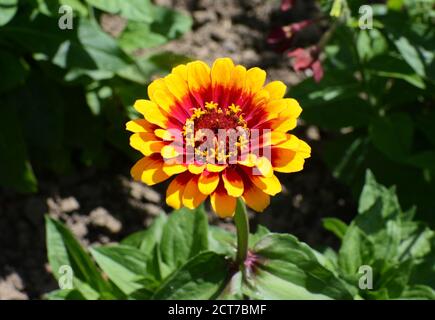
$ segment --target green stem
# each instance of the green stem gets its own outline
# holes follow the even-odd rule
[[[247,213],[245,205],[242,199],[238,197],[237,201],[237,205],[234,219],[237,231],[237,263],[243,268],[247,255],[248,251],[249,229],[249,222]]]

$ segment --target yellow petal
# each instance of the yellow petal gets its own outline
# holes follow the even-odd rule
[[[134,133],[145,132],[152,132],[152,130],[153,126],[147,120],[143,119],[135,119],[137,120],[132,120],[127,122],[126,125],[126,130],[127,130]]]
[[[263,192],[258,188],[254,185],[252,184],[247,187],[245,187],[245,190],[243,194],[242,198],[249,207],[254,210],[258,212],[261,212],[270,205],[270,196],[267,194]]]
[[[209,87],[211,82],[210,77],[210,69],[207,64],[201,61],[195,61],[187,64],[187,78],[189,89],[194,92],[204,89]]]
[[[273,174],[273,170],[272,165],[268,158],[264,157],[259,157],[256,162],[256,166],[257,168],[264,177],[271,177]]]
[[[175,139],[175,137],[171,134],[169,130],[159,128],[159,129],[154,130],[154,133],[155,135],[163,140],[167,141],[171,141]]]
[[[216,59],[212,67],[211,72],[212,86],[214,87],[219,85],[225,87],[229,87],[230,82],[232,73],[234,68],[234,64],[232,60],[229,58],[219,58],[217,59]]]
[[[272,120],[271,127],[277,131],[286,132],[295,128],[297,124],[297,119],[302,111],[302,110],[298,102],[294,99],[288,99],[287,107],[279,114],[277,119]]]
[[[198,186],[201,193],[208,195],[215,191],[218,185],[220,179],[219,178],[219,174],[217,173],[212,173],[207,171],[203,171],[199,178],[198,182]]]
[[[234,90],[240,89],[241,90],[245,87],[246,75],[246,68],[240,65],[238,65],[233,68],[230,83],[230,87]]]
[[[270,177],[266,177],[259,175],[251,175],[250,177],[252,182],[260,189],[264,192],[268,194],[273,196],[282,191],[282,187],[281,184],[278,179],[274,174]]]
[[[166,85],[171,93],[178,101],[182,101],[189,93],[189,91],[187,81],[177,74],[170,74],[164,78],[164,81]]]
[[[151,155],[151,154],[160,152],[163,147],[164,147],[164,143],[161,141],[157,140],[157,138],[151,133],[136,133],[130,136],[130,145],[137,150],[138,150],[142,153],[147,156]]]
[[[144,115],[145,119],[149,122],[154,124],[157,125],[162,128],[166,128],[166,124],[168,120],[166,116],[163,112],[157,105],[157,104],[149,100],[139,99],[141,100],[136,100],[134,107],[137,111]]]
[[[207,170],[211,172],[220,172],[224,170],[227,166],[226,164],[224,165],[218,165],[210,163],[209,162],[206,166]]]
[[[269,94],[266,90],[259,90],[255,95],[252,100],[252,105],[256,108],[267,104],[269,100],[270,99]]]
[[[240,164],[248,167],[252,167],[255,166],[257,160],[257,156],[255,154],[251,153],[248,154],[247,153],[245,157],[242,156],[242,159],[237,162]]]
[[[170,159],[175,158],[179,156],[179,153],[174,146],[170,145],[166,145],[161,148],[161,153],[162,157],[166,159]]]
[[[273,81],[269,83],[264,87],[264,90],[267,90],[269,93],[271,101],[272,100],[281,99],[285,96],[286,90],[287,89],[285,84],[283,82],[279,81]]]
[[[262,87],[265,81],[266,77],[266,72],[258,67],[254,67],[254,68],[249,69],[246,74],[245,90],[251,93],[255,93],[259,91]]]
[[[233,216],[235,211],[236,205],[236,198],[228,195],[225,190],[221,185],[215,192],[211,194],[210,199],[211,205],[213,209],[219,217],[224,218]]]
[[[152,101],[156,103],[160,108],[169,113],[171,109],[175,104],[175,98],[170,91],[166,85],[164,79],[155,79],[148,87],[148,95]]]
[[[269,101],[269,102],[266,107],[266,110],[271,113],[275,114],[279,114],[291,105],[290,99],[277,99],[279,100],[275,100]]]
[[[185,65],[178,65],[172,69],[171,73],[175,74],[179,76],[184,80],[187,81],[187,66]]]
[[[197,175],[193,177],[192,177],[187,184],[184,190],[182,198],[182,202],[184,206],[190,209],[194,209],[197,208],[206,198],[208,196],[203,194],[199,191],[198,186],[198,182],[199,176]]]
[[[183,164],[176,164],[178,163],[173,164],[166,162],[165,162],[163,166],[163,170],[166,174],[170,176],[181,173],[187,171],[187,166]]]
[[[188,167],[189,172],[190,172],[196,175],[202,173],[206,167],[206,165],[193,164],[189,164]]]
[[[228,195],[235,197],[239,197],[243,194],[244,188],[243,180],[237,172],[233,170],[228,170],[228,169],[223,173],[222,177],[224,184],[224,186],[227,191]]]

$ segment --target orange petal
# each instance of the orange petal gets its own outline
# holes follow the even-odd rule
[[[232,196],[233,197],[239,197],[243,194],[244,188],[243,180],[240,176],[235,170],[227,169],[222,175],[223,183],[224,181],[224,186],[227,191],[228,195]]]
[[[262,191],[254,185],[251,183],[246,186],[242,197],[246,204],[252,209],[258,212],[261,212],[270,205],[270,196]]]
[[[264,192],[268,194],[273,196],[282,191],[282,187],[280,182],[278,178],[273,174],[273,175],[269,177],[265,177],[260,175],[250,175],[250,178],[253,183],[260,189]]]
[[[218,173],[214,173],[207,171],[203,171],[199,178],[198,182],[198,186],[201,193],[208,195],[214,192],[218,185],[220,178],[219,180],[219,175]]]
[[[224,218],[233,216],[235,212],[236,204],[236,198],[228,195],[226,191],[221,183],[214,193],[211,194],[210,199],[211,204],[213,209],[219,217]]]
[[[136,180],[141,181],[149,185],[153,185],[162,182],[170,177],[162,170],[163,164],[163,159],[151,156],[149,157],[145,157],[140,160],[132,167],[131,172],[132,177]]]
[[[191,176],[192,175],[186,174],[180,174],[172,180],[167,189],[166,194],[166,203],[170,206],[175,209],[177,209],[181,208],[182,204],[182,195],[186,186],[186,185],[189,180]]]
[[[185,188],[182,197],[182,202],[184,206],[190,209],[194,209],[197,208],[206,198],[208,196],[200,192],[198,186],[198,181],[199,177],[200,176],[196,175],[190,179]]]

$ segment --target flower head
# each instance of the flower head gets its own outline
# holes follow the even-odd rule
[[[237,197],[241,197],[248,206],[256,211],[262,211],[270,204],[270,197],[281,191],[281,185],[274,172],[294,172],[302,170],[305,159],[310,156],[310,148],[306,143],[287,132],[295,128],[298,117],[302,110],[295,99],[284,98],[286,87],[281,81],[274,81],[265,85],[266,72],[258,68],[247,69],[240,65],[234,65],[230,58],[222,58],[216,60],[211,68],[202,61],[196,61],[175,67],[170,74],[163,78],[153,81],[147,89],[150,100],[138,99],[133,107],[145,117],[127,122],[127,130],[133,132],[130,141],[131,146],[141,152],[143,156],[131,169],[132,177],[149,185],[153,185],[173,177],[168,187],[166,197],[166,203],[174,208],[185,206],[192,209],[197,207],[209,196],[214,211],[221,217],[229,217],[234,214]]]

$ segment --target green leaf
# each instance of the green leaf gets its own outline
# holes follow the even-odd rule
[[[347,225],[344,222],[337,218],[331,218],[333,217],[329,218],[326,218],[322,219],[323,225],[323,226],[326,230],[330,231],[335,234],[338,238],[343,239],[347,229]]]
[[[257,299],[349,299],[352,297],[341,281],[319,263],[313,251],[306,245],[298,241],[295,237],[285,234],[270,234],[257,243],[253,251],[255,268],[247,273],[246,282],[245,293],[251,297]]]
[[[100,70],[116,72],[132,63],[132,59],[122,51],[117,44],[116,40],[101,30],[101,28],[95,23],[83,18],[78,18],[74,20],[74,28],[71,30],[62,30],[57,27],[57,20],[39,14],[37,17],[30,21],[23,18],[17,20],[0,30],[0,34],[13,42],[18,44],[29,52],[36,54],[62,68],[66,68],[70,71],[85,70]]]
[[[260,240],[272,232],[265,227],[266,226],[258,225],[255,233],[250,235],[249,240],[249,248],[253,248]]]
[[[383,117],[375,117],[371,122],[369,131],[372,142],[378,149],[393,160],[400,160],[405,158],[409,154],[412,142],[414,129],[414,123],[408,114],[404,113],[394,113]]]
[[[137,283],[138,280],[147,276],[153,278],[153,275],[147,274],[146,263],[148,257],[140,250],[128,246],[117,245],[113,246],[96,247],[91,249],[91,254],[100,267],[120,290],[127,295],[129,295],[142,288],[141,284]]]
[[[45,217],[46,227],[46,240],[48,259],[54,276],[57,280],[63,275],[59,273],[62,266],[70,266],[74,272],[73,282],[75,289],[79,290],[86,298],[92,297],[95,300],[95,295],[103,297],[110,295],[110,288],[103,278],[88,254],[64,225],[57,221],[47,216]]]
[[[21,125],[13,103],[10,103],[10,100],[3,99],[0,103],[0,175],[0,185],[11,187],[21,192],[35,192],[37,188],[37,182],[27,156],[26,144],[21,129]]]
[[[117,75],[125,79],[142,84],[147,84],[150,80],[151,76],[156,75],[164,75],[171,71],[172,68],[180,64],[185,64],[191,60],[185,56],[179,55],[169,52],[163,52],[147,56],[139,59],[134,63],[118,71]],[[126,105],[131,105],[132,103],[131,93],[131,89],[122,87],[118,93],[121,97]]]
[[[170,40],[176,39],[185,33],[190,30],[193,22],[191,17],[188,15],[172,9],[160,6],[154,8],[155,9],[154,13],[155,15],[153,23],[151,24],[151,28],[152,32],[159,34]]]
[[[434,290],[428,286],[422,285],[416,285],[407,288],[404,290],[400,298],[403,299],[408,299],[427,300],[435,300],[435,290]]]
[[[375,57],[380,55],[386,52],[388,48],[388,45],[386,39],[380,31],[376,29],[370,30],[361,30],[358,34],[356,43],[359,56],[362,61],[368,61]]]
[[[220,294],[217,298],[217,299],[222,300],[242,300],[244,299],[243,292],[243,274],[240,270],[233,275],[231,277],[227,284]]]
[[[229,264],[225,257],[212,252],[203,252],[190,260],[179,269],[172,274],[162,285],[154,295],[152,299],[163,300],[189,300],[212,299],[216,298],[224,288],[229,278]]]
[[[229,256],[234,257],[236,252],[236,235],[233,233],[226,230],[221,227],[215,226],[209,226],[208,239],[208,249],[212,251],[217,253],[222,254]]]
[[[422,169],[428,169],[434,172],[435,172],[435,149],[434,151],[430,150],[432,151],[424,151],[417,154],[411,155],[408,157],[407,162],[410,165],[418,167]]]
[[[383,55],[377,56],[368,62],[366,66],[368,73],[379,77],[388,78],[400,79],[405,81],[414,86],[420,89],[425,89],[426,85],[423,79],[420,75],[416,74],[414,70],[401,59],[398,57],[391,54],[387,55]]]
[[[5,92],[11,89],[20,84],[24,83],[28,73],[27,68],[23,65],[23,61],[10,53],[6,51],[0,50],[0,68],[2,75],[0,78],[0,94]]]
[[[166,37],[160,34],[151,32],[149,25],[138,22],[133,21],[129,21],[127,26],[120,36],[118,40],[119,46],[129,53],[134,53],[135,50],[140,49],[156,47],[165,43],[168,41]]]
[[[149,23],[153,21],[154,7],[149,0],[131,0],[127,1],[123,0],[86,0],[86,2],[92,6],[104,11],[114,14],[118,14],[125,18],[130,20],[144,22]]]
[[[128,52],[133,52],[138,49],[149,48],[155,47],[164,44],[169,41],[178,38],[189,30],[190,30],[192,24],[192,20],[189,16],[172,9],[161,7],[154,7],[154,21],[150,24],[146,24],[134,21],[129,21],[118,40],[121,47]]]
[[[339,251],[338,264],[340,269],[343,273],[352,277],[356,276],[360,266],[364,264],[363,250],[362,238],[363,236],[360,230],[354,226],[347,227],[347,231],[343,238],[342,245]]]
[[[15,15],[17,11],[18,7],[18,0],[0,0],[0,26],[2,26],[8,23]]]
[[[425,75],[425,68],[422,60],[418,51],[409,40],[409,39],[403,36],[401,36],[395,39],[394,38],[394,43],[404,59],[414,70],[417,74],[424,77]]]
[[[191,210],[184,208],[175,211],[170,215],[168,221],[164,227],[161,242],[162,261],[172,270],[176,269],[188,260],[201,252],[208,249],[208,219],[206,214],[202,208]]]
[[[146,230],[137,232],[131,235],[122,241],[121,240],[121,244],[126,245],[132,246],[138,248],[147,255],[151,255],[156,245],[156,244],[160,242],[163,233],[163,229],[167,221],[167,216],[163,213],[156,218],[151,226]]]
[[[86,297],[81,294],[81,292],[75,289],[70,290],[66,289],[61,289],[53,291],[45,295],[45,298],[49,300],[86,300]]]

